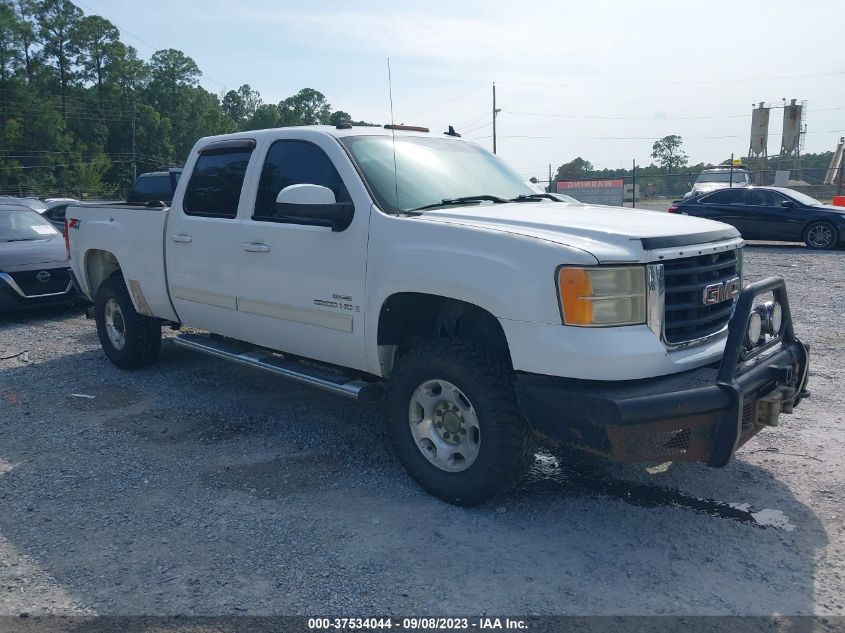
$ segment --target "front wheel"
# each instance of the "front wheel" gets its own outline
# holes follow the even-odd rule
[[[837,242],[835,227],[826,222],[814,222],[807,227],[804,234],[804,241],[808,248],[819,250],[829,249],[835,247]]]
[[[126,369],[134,368],[149,364],[156,360],[161,346],[161,325],[159,320],[139,314],[135,310],[123,278],[112,277],[101,284],[95,298],[95,317],[98,335],[102,347],[109,360],[119,367]]]
[[[534,458],[531,429],[519,411],[510,366],[503,354],[472,343],[460,341],[439,341],[415,347],[397,360],[397,368],[389,386],[389,434],[400,461],[408,473],[428,492],[453,504],[467,506],[479,504],[508,489],[524,475]]]

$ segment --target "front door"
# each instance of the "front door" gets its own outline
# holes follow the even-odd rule
[[[229,141],[221,147],[211,144],[203,149],[197,158],[185,191],[174,200],[167,223],[165,239],[166,265],[170,294],[177,314],[182,323],[223,335],[237,338],[239,330],[237,319],[237,267],[241,250],[237,215],[245,176],[255,143],[249,139],[241,143]]]
[[[750,239],[789,240],[802,240],[802,212],[796,205],[792,207],[784,207],[783,202],[790,202],[787,197],[777,192],[765,189],[753,189],[750,194],[749,235]]]
[[[251,185],[254,203],[241,214],[237,304],[243,338],[282,351],[359,369],[367,369],[364,342],[364,319],[367,242],[371,201],[345,154],[336,141],[328,136],[303,131],[300,138],[278,138],[261,148],[264,156],[262,168]],[[296,223],[277,215],[275,201],[281,189],[294,184],[314,184],[327,187],[333,191],[338,202],[352,202],[355,207],[354,219],[347,229],[335,233],[328,227]]]

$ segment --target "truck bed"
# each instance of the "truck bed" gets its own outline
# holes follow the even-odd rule
[[[96,206],[69,206],[66,213],[69,223],[73,218],[79,221],[77,227],[68,230],[72,269],[82,293],[91,301],[95,299],[93,290],[103,276],[109,276],[108,266],[102,263],[110,258],[103,254],[111,254],[119,264],[138,313],[170,320],[177,319],[169,298],[165,274],[164,235],[169,208],[124,204],[111,204]]]

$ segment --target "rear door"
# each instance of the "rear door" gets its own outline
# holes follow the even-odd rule
[[[367,245],[371,200],[345,153],[336,140],[324,134],[304,131],[267,140],[261,150],[261,166],[252,171],[254,198],[241,219],[238,258],[238,311],[244,339],[279,350],[358,369],[367,369],[364,342],[364,318]],[[316,184],[332,189],[337,202],[352,202],[356,210],[349,228],[335,233],[330,227],[298,223],[277,215],[275,201],[281,189],[296,184]]]
[[[704,209],[703,217],[730,224],[737,228],[744,237],[750,237],[744,232],[748,230],[748,189],[730,188],[717,191],[701,199],[700,203]]]
[[[169,214],[165,237],[166,264],[169,290],[175,309],[182,323],[237,338],[239,330],[237,321],[238,263],[241,250],[237,215],[242,195],[244,179],[256,142],[251,139],[213,143],[204,147],[196,158],[193,169],[186,170],[187,186],[178,193]]]

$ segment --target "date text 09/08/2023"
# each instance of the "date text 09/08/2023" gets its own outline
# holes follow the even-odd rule
[[[385,629],[414,630],[474,629],[483,630],[527,630],[527,624],[524,620],[518,619],[490,617],[468,618],[429,617],[385,618],[374,617],[370,618],[344,618],[309,618],[307,624],[309,630],[337,630]]]

